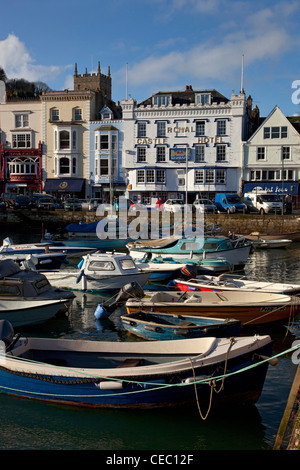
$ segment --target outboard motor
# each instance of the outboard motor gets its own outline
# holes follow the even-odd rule
[[[94,314],[97,319],[101,319],[106,318],[116,310],[120,306],[124,304],[130,298],[137,298],[139,299],[144,297],[144,292],[140,284],[136,282],[131,283],[127,284],[121,288],[117,296],[116,295],[116,300],[109,305],[103,304],[98,304],[98,305]]]
[[[189,279],[194,278],[197,276],[198,272],[198,268],[196,265],[192,264],[186,264],[181,270],[181,278],[184,279],[188,280]]]
[[[14,336],[14,332],[13,328],[11,324],[8,320],[0,320],[0,341],[3,341],[5,345],[6,349],[12,343]]]

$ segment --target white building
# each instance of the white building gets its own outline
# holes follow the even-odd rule
[[[299,118],[287,118],[276,105],[271,112],[244,145],[243,193],[255,190],[268,190],[279,194],[283,193],[297,195],[298,189],[300,158],[300,135],[297,129],[299,129]]]
[[[125,188],[122,163],[123,135],[123,120],[117,119],[113,112],[106,104],[100,112],[100,116],[101,120],[97,121],[91,121],[89,125],[90,137],[90,156],[89,160],[90,176],[90,190],[89,197],[102,198],[108,202],[112,202],[114,197],[124,194]]]
[[[159,92],[138,105],[134,99],[122,100],[124,131],[123,166],[127,189],[127,195],[130,199],[147,204],[153,204],[159,198],[187,198],[190,204],[199,194],[208,195],[213,199],[215,192],[241,192],[242,144],[248,137],[248,128],[250,119],[252,102],[251,98],[247,100],[244,92],[233,94],[229,100],[215,90],[203,91],[195,91],[188,85],[184,91],[174,92]]]

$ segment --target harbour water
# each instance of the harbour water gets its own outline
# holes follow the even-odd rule
[[[292,361],[290,352],[280,356],[278,366],[269,367],[262,394],[256,406],[250,409],[230,408],[221,411],[212,409],[207,419],[203,421],[196,406],[186,410],[182,408],[140,411],[126,410],[106,410],[80,409],[26,400],[0,395],[0,450],[100,450],[108,452],[114,451],[171,450],[181,451],[222,450],[272,450],[297,367]],[[115,341],[140,341],[125,332],[119,319],[120,310],[116,311],[109,319],[97,321],[94,316],[95,308],[101,300],[100,294],[76,292],[76,298],[68,315],[58,316],[43,325],[22,329],[24,335],[35,336]],[[283,282],[300,283],[300,243],[293,243],[288,249],[259,251],[252,253],[244,271],[253,278]],[[274,340],[274,355],[288,350],[297,338],[284,324],[276,327],[252,330],[248,333],[270,334]],[[1,240],[7,236],[11,236],[15,242],[34,242],[39,240],[40,234],[0,233]]]

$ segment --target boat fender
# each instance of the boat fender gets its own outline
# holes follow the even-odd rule
[[[76,284],[78,284],[79,283],[81,279],[84,274],[84,270],[81,270],[78,276],[77,275]]]
[[[271,358],[268,356],[263,355],[259,355],[258,357],[263,360],[267,360],[268,361],[270,365],[275,366],[277,366],[278,362],[278,358]]]
[[[83,259],[78,263],[77,267],[80,269],[81,269],[84,262],[84,259]]]
[[[112,312],[107,309],[101,304],[99,303],[94,313],[95,318],[98,319],[103,319],[108,318],[108,317]]]
[[[123,388],[123,382],[121,381],[103,381],[96,384],[95,384],[97,388],[98,388],[101,390],[119,390]]]

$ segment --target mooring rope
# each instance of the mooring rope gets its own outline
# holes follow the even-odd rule
[[[149,392],[149,388],[141,388],[146,385],[151,385],[151,391],[160,390],[166,388],[187,386],[201,384],[206,384],[210,385],[211,382],[215,383],[220,380],[222,381],[226,378],[230,377],[262,365],[264,363],[271,361],[271,360],[287,354],[287,353],[292,352],[300,348],[300,344],[296,344],[290,348],[271,357],[254,364],[249,365],[242,369],[236,370],[232,372],[213,377],[203,378],[198,380],[194,380],[194,382],[186,382],[163,384],[155,384],[152,382],[131,380],[126,378],[124,382],[135,384],[139,386],[140,390],[112,393],[108,396],[116,396],[135,394]],[[43,395],[53,397],[57,396],[72,397],[83,398],[87,397],[92,398],[99,398],[107,396],[106,394],[90,394],[86,395],[80,394],[76,395],[70,394],[58,394],[42,392]],[[3,389],[21,393],[26,393],[34,395],[42,394],[40,392],[36,392],[29,390],[20,390],[0,385],[0,388]],[[100,380],[122,381],[122,378],[104,376],[100,376],[96,378],[91,376],[92,382],[97,382]],[[68,370],[70,369],[60,366],[52,366],[60,369],[64,369]],[[44,363],[40,363],[36,361],[29,361],[34,363],[44,365]],[[28,358],[23,361],[29,362]],[[34,373],[34,378],[38,378]],[[12,371],[7,369],[9,373]],[[84,375],[88,375],[85,371]],[[8,357],[12,357],[7,355]]]

